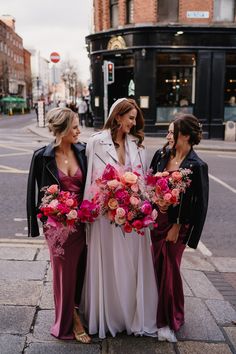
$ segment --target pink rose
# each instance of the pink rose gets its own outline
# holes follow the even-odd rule
[[[180,181],[182,178],[182,176],[180,172],[178,171],[174,171],[171,175],[171,178],[172,176],[173,180]]]
[[[114,179],[109,181],[108,180],[107,184],[109,188],[113,189],[117,188],[120,184],[120,182],[116,179]]]
[[[126,214],[124,209],[120,207],[119,206],[116,210],[116,215],[120,218],[124,217],[125,215]]]
[[[115,215],[115,223],[119,225],[121,225],[125,224],[126,220],[126,218],[124,217],[118,217],[118,215]]]
[[[76,219],[77,217],[77,211],[75,210],[71,210],[67,215],[68,220]]]
[[[132,185],[131,186],[131,190],[136,193],[138,192],[139,188],[138,184],[134,184]]]
[[[172,197],[171,193],[166,193],[166,195],[165,193],[163,197],[164,201],[169,202],[170,201]]]
[[[130,184],[135,184],[137,182],[138,176],[132,172],[125,172],[123,176],[123,179],[125,183]]]
[[[53,194],[58,192],[59,191],[58,186],[59,185],[54,184],[50,186],[49,186],[47,190],[48,193]]]
[[[135,220],[132,224],[132,225],[135,229],[140,230],[142,227],[143,229],[143,222],[140,220]]]
[[[58,205],[58,203],[59,203],[57,199],[55,199],[51,201],[48,205],[48,207],[50,207],[54,209],[56,209]]]
[[[70,207],[74,205],[74,200],[70,198],[66,200],[65,204]]]
[[[118,206],[118,201],[116,199],[112,198],[110,198],[108,202],[108,207],[113,210],[114,208],[115,210]]]
[[[127,233],[131,233],[132,231],[132,226],[128,223],[126,222],[124,226],[124,231]]]
[[[175,188],[172,190],[172,195],[178,198],[179,196],[179,190]]]
[[[138,206],[140,202],[140,199],[136,197],[132,196],[130,198],[130,203],[134,206]]]

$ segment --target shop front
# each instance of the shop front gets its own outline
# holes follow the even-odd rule
[[[101,128],[105,120],[103,105],[103,72],[102,68],[104,60],[112,61],[115,66],[115,82],[108,86],[108,107],[119,97],[134,97],[142,108],[145,118],[145,130],[148,135],[160,136],[165,135],[170,121],[180,112],[191,113],[196,115],[202,123],[205,137],[223,139],[224,135],[225,123],[229,120],[236,121],[236,30],[228,28],[204,27],[159,27],[148,26],[144,27],[127,28],[98,33],[88,36],[87,40],[91,62],[92,82],[92,95],[93,109],[95,118],[94,123],[94,128]]]

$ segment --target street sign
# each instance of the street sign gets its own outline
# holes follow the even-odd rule
[[[50,58],[51,62],[56,63],[60,61],[60,56],[57,52],[53,52],[50,54]]]

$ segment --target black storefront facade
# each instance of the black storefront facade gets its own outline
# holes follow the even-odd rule
[[[145,131],[147,135],[161,136],[166,133],[169,122],[179,112],[187,112],[195,114],[202,121],[205,138],[224,139],[225,121],[230,120],[236,121],[236,28],[208,27],[194,27],[172,26],[163,27],[155,26],[146,26],[142,27],[132,27],[96,33],[86,38],[91,62],[92,84],[92,106],[94,114],[94,129],[103,127],[104,119],[103,98],[104,94],[103,75],[103,64],[104,60],[112,61],[115,66],[115,82],[108,86],[108,107],[119,97],[134,97],[142,108],[145,119]]]

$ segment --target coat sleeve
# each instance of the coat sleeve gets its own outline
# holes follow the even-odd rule
[[[39,228],[37,218],[36,194],[36,153],[34,153],[32,158],[28,177],[27,190],[27,214],[28,232],[28,236],[30,236],[34,237],[39,236]]]
[[[157,150],[153,157],[151,162],[150,167],[153,171],[154,175],[157,171],[157,165],[159,161],[161,156],[160,151],[161,150]]]
[[[195,201],[194,206],[192,212],[192,226],[187,242],[188,246],[192,248],[197,248],[198,243],[200,239],[207,213],[208,206],[209,192],[209,186],[208,167],[206,163],[202,162],[196,169],[194,172],[195,174],[194,180],[194,184],[195,194],[194,192]]]

